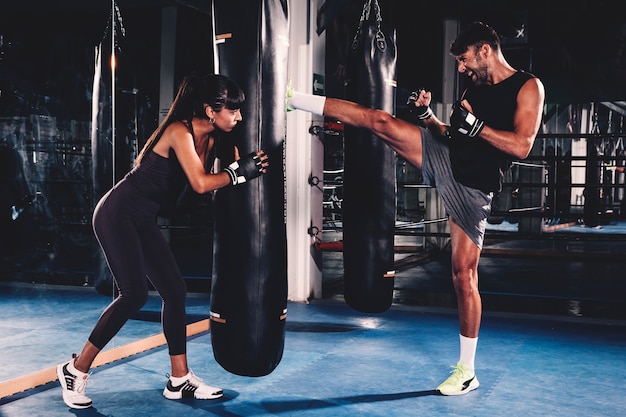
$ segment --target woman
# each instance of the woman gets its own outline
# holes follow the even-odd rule
[[[162,394],[169,399],[192,397],[198,399],[214,399],[222,396],[222,389],[207,385],[188,368],[186,352],[185,284],[174,256],[156,221],[157,214],[162,207],[173,203],[186,183],[196,192],[202,194],[230,185],[237,185],[262,175],[268,166],[267,155],[261,150],[240,158],[238,148],[233,146],[234,162],[219,172],[213,172],[216,144],[242,120],[240,109],[245,99],[243,91],[230,79],[221,75],[210,75],[202,77],[189,77],[183,81],[168,114],[148,140],[138,156],[132,170],[99,201],[93,214],[93,227],[117,286],[119,295],[104,311],[92,331],[79,355],[57,366],[57,374],[63,390],[63,401],[71,408],[79,409],[91,407],[92,402],[85,394],[86,383],[92,363],[98,354],[117,333],[129,318],[146,303],[148,296],[148,279],[163,299],[162,324],[171,362],[171,375]]]

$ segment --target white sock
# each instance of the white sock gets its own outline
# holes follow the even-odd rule
[[[188,379],[189,379],[189,371],[187,374],[181,377],[176,377],[170,376],[170,379],[171,381],[174,386],[177,386],[183,383]]]
[[[288,109],[298,109],[304,111],[310,112],[319,115],[323,115],[324,106],[326,98],[325,96],[316,95],[301,93],[296,91],[292,91],[291,96],[287,98],[287,105]]]
[[[81,371],[75,368],[74,364],[75,360],[71,360],[68,365],[67,367],[69,372],[81,378],[88,373],[86,373]]]
[[[460,357],[459,361],[466,365],[471,369],[474,370],[474,364],[478,338],[469,338],[464,336],[460,334]]]

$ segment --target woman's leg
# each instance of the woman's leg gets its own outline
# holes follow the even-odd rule
[[[172,377],[182,377],[189,372],[186,359],[186,312],[185,308],[186,298],[186,285],[176,260],[169,245],[158,228],[149,227],[142,231],[141,237],[148,278],[162,298],[162,325],[164,334],[167,341],[172,367]]]
[[[185,309],[186,293],[186,286],[175,258],[167,242],[157,227],[143,229],[141,236],[148,278],[160,295],[163,301],[162,310],[162,324],[165,337],[167,341],[171,367],[171,375],[163,392],[164,396],[169,399],[180,399],[186,397],[192,397],[198,399],[215,399],[223,396],[223,389],[207,385],[190,370],[187,362],[186,339],[186,313]]]
[[[94,212],[94,231],[103,250],[119,291],[119,295],[103,312],[78,357],[57,366],[57,376],[62,389],[64,402],[72,409],[84,409],[92,406],[92,401],[85,394],[89,371],[95,358],[101,350],[119,330],[132,314],[140,309],[146,302],[148,294],[146,276],[143,266],[143,255],[135,224],[128,209],[135,202],[129,202],[133,196],[132,190],[127,192],[118,189],[115,193],[109,192],[99,203]],[[136,208],[142,206],[137,203]]]
[[[142,245],[137,227],[131,216],[120,210],[110,211],[115,205],[115,199],[129,197],[117,194],[109,197],[109,204],[99,205],[94,213],[94,231],[104,253],[115,282],[119,291],[119,295],[102,313],[83,348],[75,361],[77,369],[86,372],[101,349],[118,333],[121,328],[133,314],[140,310],[147,300],[148,292]]]

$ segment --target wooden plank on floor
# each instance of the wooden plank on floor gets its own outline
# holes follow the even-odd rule
[[[111,349],[102,351],[93,363],[92,369],[97,367],[123,359],[128,357],[167,344],[163,332],[155,335]],[[16,394],[57,380],[56,366],[5,381],[0,382],[0,399],[11,396]],[[187,338],[210,330],[210,319],[205,319],[186,326]]]
[[[557,230],[559,230],[575,226],[579,223],[577,222],[567,222],[569,223],[558,224],[550,226],[547,226],[543,228],[543,232],[549,233],[554,232]]]

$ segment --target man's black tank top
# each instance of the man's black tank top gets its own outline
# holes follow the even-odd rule
[[[452,168],[455,178],[461,184],[487,192],[496,192],[501,191],[504,172],[511,167],[512,156],[501,151],[479,138],[471,138],[452,131],[452,136],[450,140],[450,156]],[[524,83],[535,76],[527,72],[519,71],[496,85],[483,85],[469,87],[464,96],[471,105],[473,114],[488,126],[497,130],[512,131],[514,127],[514,116],[517,106],[517,95]]]

